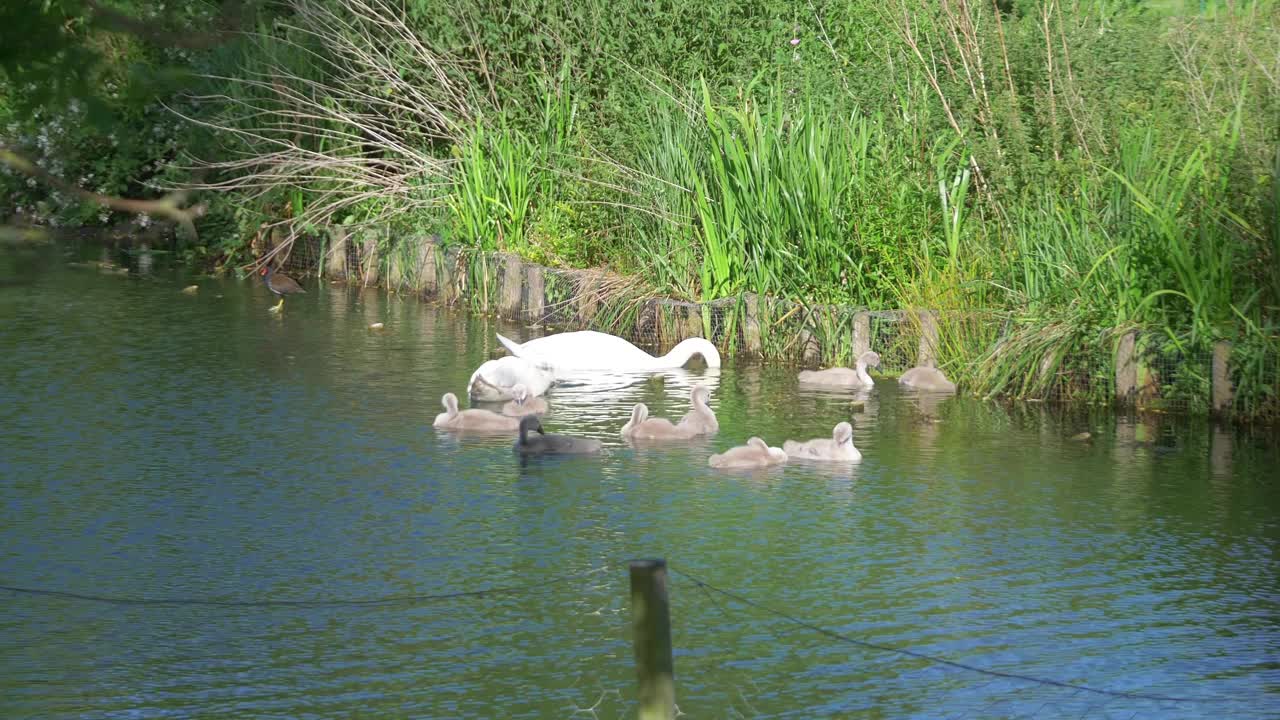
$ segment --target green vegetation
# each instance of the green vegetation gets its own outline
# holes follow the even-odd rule
[[[391,227],[388,243],[434,230],[469,251],[510,251],[555,267],[607,266],[644,284],[646,292],[700,302],[763,294],[803,303],[804,312],[771,314],[761,341],[765,354],[793,354],[797,328],[810,332],[832,362],[851,352],[845,316],[821,306],[939,309],[942,365],[967,388],[985,394],[1103,400],[1112,394],[1114,346],[1124,331],[1139,330],[1149,359],[1203,356],[1218,339],[1234,342],[1238,410],[1247,416],[1276,414],[1280,348],[1280,3],[1270,0],[1237,3],[1049,0],[834,2],[651,3],[631,0],[543,3],[297,0],[267,6],[194,4],[157,16],[138,6],[61,1],[2,16],[0,106],[4,145],[94,192],[137,197],[192,189],[210,206],[191,251],[231,266],[251,259],[250,241],[264,224],[306,234],[334,225]],[[12,172],[0,179],[0,213],[67,223],[106,222],[102,208]],[[1160,379],[1167,393],[1203,406],[1208,385],[1198,368]],[[173,27],[245,29],[192,42]],[[749,303],[730,301],[726,326],[738,326]],[[95,68],[85,83],[64,80],[71,64]],[[625,283],[625,316],[635,322],[635,283]],[[34,28],[40,44],[9,38],[19,26]]]

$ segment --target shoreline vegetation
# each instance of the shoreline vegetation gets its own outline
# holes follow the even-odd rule
[[[11,224],[82,225],[178,220],[180,245],[190,263],[243,270],[260,261],[264,235],[277,250],[333,230],[373,240],[378,256],[408,266],[417,238],[434,233],[468,259],[503,252],[554,269],[608,268],[611,280],[592,289],[602,307],[638,307],[635,298],[666,297],[700,309],[687,325],[747,324],[745,297],[767,297],[802,308],[783,323],[759,323],[763,355],[794,342],[795,324],[821,344],[824,364],[846,362],[854,350],[844,317],[812,308],[936,310],[936,362],[967,392],[1037,399],[1060,397],[1064,378],[1085,378],[1073,400],[1111,401],[1128,356],[1174,370],[1137,379],[1197,410],[1209,408],[1212,382],[1204,358],[1229,346],[1234,418],[1276,419],[1280,408],[1280,1],[1044,0],[676,3],[610,2],[516,4],[469,0],[443,5],[417,0],[283,0],[277,3],[230,2],[160,10],[147,3],[64,2],[6,9],[0,19],[0,161],[0,216]],[[160,202],[161,214],[102,199]]]

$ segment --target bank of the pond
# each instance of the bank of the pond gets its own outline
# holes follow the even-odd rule
[[[653,296],[643,279],[624,277],[607,271],[553,268],[531,263],[514,254],[477,252],[426,234],[392,238],[385,231],[332,228],[326,233],[299,237],[287,243],[265,234],[255,253],[277,253],[290,272],[387,288],[549,329],[596,329],[620,335],[646,347],[667,348],[689,336],[707,337],[725,353],[801,365],[847,365],[865,350],[875,350],[882,358],[881,372],[893,377],[914,366],[937,366],[954,374],[961,355],[953,353],[955,333],[985,338],[992,356],[998,355],[1014,319],[1007,312],[947,313],[929,309],[884,309],[808,303],[751,294],[699,303]],[[1110,352],[1066,358],[1058,347],[1047,349],[1042,356],[1023,360],[1045,377],[1037,385],[992,394],[1018,400],[1105,404],[1142,411],[1193,413],[1243,421],[1258,419],[1235,406],[1232,345],[1224,341],[1200,351],[1164,344],[1165,337],[1135,328],[1115,328]],[[1274,374],[1280,388],[1280,358],[1263,357],[1263,374]]]

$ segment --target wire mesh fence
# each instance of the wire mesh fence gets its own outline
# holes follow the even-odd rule
[[[1012,353],[1042,357],[1037,367],[1024,364],[1018,384],[997,383],[999,396],[1066,403],[1122,403],[1145,410],[1165,412],[1222,412],[1245,418],[1273,418],[1279,414],[1280,362],[1273,353],[1234,351],[1220,359],[1223,369],[1215,381],[1214,349],[1199,345],[1191,348],[1163,336],[1133,332],[1126,338],[1067,338],[1056,345],[1025,334],[1037,329],[1021,327],[1005,312],[936,313],[811,304],[749,294],[706,302],[691,302],[651,296],[641,281],[601,271],[544,267],[523,262],[511,254],[472,251],[442,244],[438,237],[417,236],[393,239],[376,230],[341,231],[298,237],[290,247],[283,266],[297,274],[314,274],[420,294],[447,304],[461,304],[482,312],[495,312],[547,330],[597,329],[618,335],[652,351],[669,348],[686,337],[706,337],[725,353],[818,366],[852,365],[863,351],[874,350],[881,356],[880,372],[894,376],[919,365],[940,366],[963,375],[969,368],[948,366],[948,358],[995,354],[1007,343]],[[1231,392],[1214,394],[1229,383]]]

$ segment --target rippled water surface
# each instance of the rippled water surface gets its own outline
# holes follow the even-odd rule
[[[494,331],[527,339],[535,331],[398,297],[314,282],[276,318],[265,311],[274,300],[258,282],[101,273],[46,254],[0,257],[0,581],[4,586],[123,600],[179,598],[202,601],[152,604],[0,590],[0,716],[7,718],[285,717],[606,718],[635,716],[626,559],[661,555],[669,560],[678,703],[687,717],[1280,717],[1280,457],[1269,435],[1214,432],[1202,421],[1130,420],[908,395],[882,379],[856,415],[846,395],[800,390],[790,369],[733,365],[646,377],[583,378],[552,389],[546,427],[604,439],[604,457],[518,462],[507,438],[442,434],[430,427],[444,391],[463,394],[471,370],[499,352]],[[864,461],[853,470],[798,463],[763,473],[723,473],[707,469],[706,456],[759,434],[771,443],[825,436],[841,419],[852,419]],[[629,448],[616,434],[636,401],[663,418],[683,415],[694,382],[711,383],[722,432],[709,441],[664,448]],[[985,669],[1179,701],[1100,694],[942,664],[885,649],[906,649]],[[855,644],[798,626],[773,611],[786,613],[867,644]],[[518,591],[440,599],[421,598],[495,587]],[[691,575],[760,606],[700,588]]]

